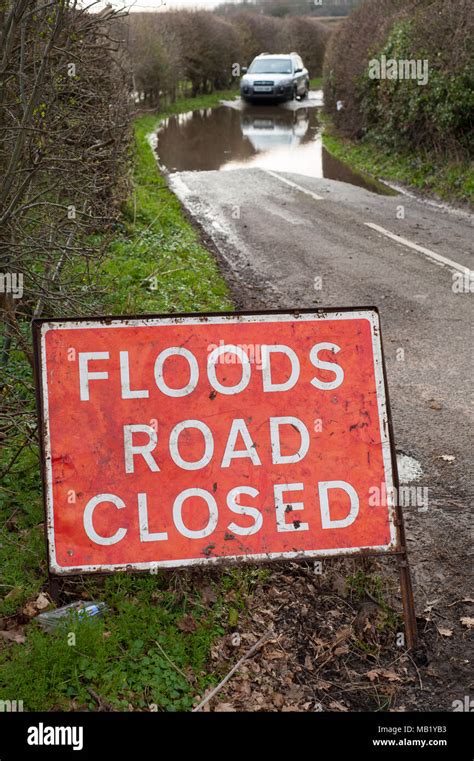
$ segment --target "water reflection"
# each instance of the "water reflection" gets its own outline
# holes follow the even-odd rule
[[[350,167],[329,154],[323,147],[317,109],[294,103],[289,107],[268,105],[239,107],[238,102],[211,109],[203,109],[170,117],[162,122],[158,134],[157,150],[161,166],[171,172],[182,171],[226,170],[256,167],[317,177],[323,177],[357,185],[379,193],[391,192],[386,187],[353,171]]]
[[[255,107],[246,109],[242,112],[240,121],[242,134],[249,139],[257,153],[270,151],[284,147],[293,148],[310,139],[312,134],[308,132],[310,124],[310,109],[302,108],[295,111],[287,111],[282,109],[263,107],[259,109]]]

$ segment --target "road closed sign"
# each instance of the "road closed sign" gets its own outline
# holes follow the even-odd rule
[[[373,308],[334,311],[240,314],[36,321],[34,326],[50,572],[57,575],[129,569],[144,570],[233,561],[321,557],[368,552],[389,552],[399,550],[394,493],[394,475],[378,314]]]

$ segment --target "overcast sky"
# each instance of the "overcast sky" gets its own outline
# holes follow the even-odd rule
[[[117,8],[123,8],[124,6],[131,11],[150,11],[157,10],[161,7],[162,11],[168,8],[190,7],[199,8],[212,8],[219,4],[222,0],[166,0],[165,4],[160,0],[136,0],[136,3],[131,0],[108,0],[103,1],[94,6],[94,10],[100,10],[109,4]]]

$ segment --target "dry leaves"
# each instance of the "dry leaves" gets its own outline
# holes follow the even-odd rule
[[[230,703],[226,702],[217,703],[214,709],[215,712],[236,712],[236,708]]]
[[[389,670],[377,668],[368,671],[366,675],[372,683],[377,679],[381,678],[386,679],[390,682],[401,682],[402,680],[400,676],[392,670]]]
[[[188,614],[181,619],[177,624],[179,629],[184,632],[190,633],[196,631],[197,625],[192,615]]]
[[[333,710],[334,711],[346,712],[349,710],[347,706],[340,702],[335,700],[330,703],[329,704],[329,708]]]
[[[23,629],[12,629],[8,630],[4,630],[0,631],[0,636],[3,640],[12,642],[20,644],[24,644],[26,642],[26,638],[23,633]]]
[[[29,601],[26,603],[23,609],[23,613],[30,618],[34,617],[46,609],[52,604],[50,598],[43,592],[41,592],[35,600]]]
[[[461,617],[460,621],[462,625],[463,626],[470,629],[474,626],[474,618],[470,617]]]
[[[238,661],[241,652],[257,642],[263,631],[272,629],[277,633],[235,672],[216,697],[212,698],[203,710],[231,712],[254,711],[308,712],[325,711],[375,710],[380,706],[381,694],[395,708],[399,688],[409,680],[408,672],[393,665],[393,630],[385,621],[380,607],[374,603],[355,601],[350,587],[344,582],[349,574],[343,561],[322,577],[315,576],[309,566],[272,570],[269,580],[255,589],[249,609],[240,615],[238,631],[227,634],[211,646],[213,665],[225,672]],[[358,646],[358,640],[371,643],[374,655],[367,659]],[[368,669],[372,669],[372,679],[364,677]],[[240,650],[235,651],[240,638]]]
[[[441,636],[446,637],[451,637],[453,634],[453,629],[452,629],[445,627],[437,627],[438,632]]]
[[[214,604],[217,600],[217,593],[211,586],[207,586],[203,588],[201,593],[203,602],[205,605],[209,605]]]

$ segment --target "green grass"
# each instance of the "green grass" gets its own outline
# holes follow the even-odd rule
[[[321,89],[323,86],[323,78],[321,77],[310,78],[310,88],[314,90],[315,89]]]
[[[164,178],[156,169],[156,161],[147,136],[154,132],[163,118],[172,114],[216,105],[222,97],[231,97],[236,94],[230,91],[177,102],[159,115],[144,115],[134,121],[136,155],[132,198],[125,205],[122,221],[109,248],[109,253],[100,269],[100,281],[106,290],[104,304],[106,311],[115,314],[190,311],[218,311],[232,308],[225,283],[219,274],[215,260],[200,243],[198,234],[185,217],[178,199],[167,187]]]
[[[356,169],[367,173],[376,178],[404,184],[424,194],[433,194],[446,201],[453,203],[465,203],[474,204],[474,170],[472,164],[447,160],[421,152],[417,154],[386,149],[371,139],[356,142],[338,135],[327,115],[323,116],[325,127],[323,142],[327,150],[336,157],[347,162]]]
[[[188,710],[194,697],[220,677],[208,663],[210,647],[217,637],[237,625],[252,587],[261,580],[261,571],[247,570],[222,572],[217,583],[214,575],[201,573],[198,584],[192,574],[164,572],[155,576],[114,574],[103,580],[86,576],[69,585],[70,599],[95,599],[105,601],[109,608],[104,620],[70,621],[65,628],[52,634],[41,631],[33,619],[24,629],[25,644],[7,644],[0,639],[0,700],[23,700],[25,710],[98,708],[89,690],[117,709],[146,709],[153,705],[159,710]],[[176,197],[168,189],[159,171],[147,137],[163,118],[171,114],[216,105],[220,98],[234,97],[234,91],[180,101],[159,115],[143,115],[134,121],[133,191],[109,242],[96,238],[95,243],[107,245],[105,258],[94,267],[101,291],[101,313],[121,314],[232,309],[232,303],[213,256],[201,245],[198,233],[188,221]],[[0,486],[0,617],[15,616],[46,587],[47,571],[38,452],[33,448],[24,450]],[[215,586],[215,603],[203,603],[202,585]],[[184,617],[192,616],[191,631],[182,631],[180,624]],[[16,448],[4,450],[4,462],[8,462]],[[70,633],[77,635],[75,644],[71,644]]]

